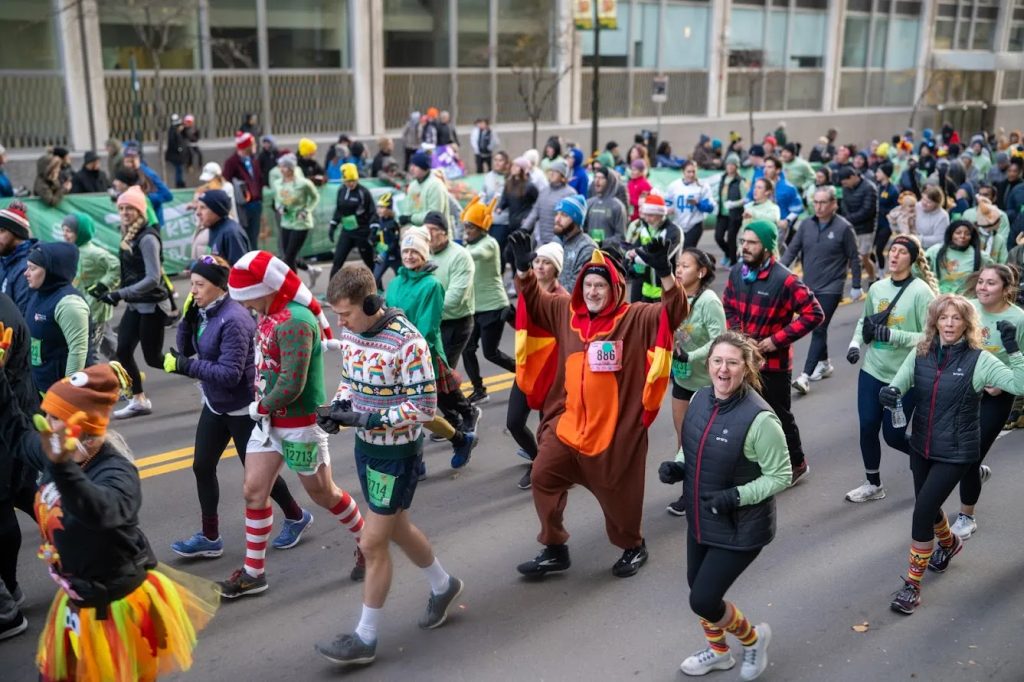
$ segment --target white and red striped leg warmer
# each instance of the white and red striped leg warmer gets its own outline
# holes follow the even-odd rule
[[[355,501],[347,491],[342,490],[342,497],[338,504],[333,507],[329,510],[339,521],[343,525],[355,536],[358,543],[364,524],[364,520]]]
[[[249,575],[257,577],[265,573],[265,559],[268,541],[273,525],[273,508],[269,506],[263,509],[246,509],[246,553],[244,568]]]

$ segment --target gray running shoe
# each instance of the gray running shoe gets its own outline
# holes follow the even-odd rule
[[[375,659],[376,641],[371,644],[366,643],[357,634],[343,634],[337,636],[332,642],[319,642],[315,644],[315,649],[321,656],[334,663],[345,665],[364,665],[372,663]]]
[[[463,593],[464,583],[460,579],[450,576],[448,589],[443,594],[437,595],[431,593],[425,614],[418,624],[421,629],[433,629],[441,626],[446,622],[451,604]]]

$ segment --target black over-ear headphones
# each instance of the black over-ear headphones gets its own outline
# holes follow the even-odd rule
[[[379,312],[384,306],[384,299],[378,294],[374,293],[365,298],[362,304],[362,309],[365,315],[372,316]]]

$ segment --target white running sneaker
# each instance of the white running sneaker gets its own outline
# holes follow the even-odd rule
[[[322,267],[314,265],[309,265],[307,273],[309,277],[310,281],[309,287],[311,291],[316,288],[316,284],[322,273]]]
[[[796,379],[792,381],[792,388],[802,395],[806,395],[809,390],[809,376],[805,373],[801,373]]]
[[[886,495],[885,489],[882,485],[877,486],[867,482],[845,494],[845,499],[850,502],[859,503],[870,501],[883,499]]]
[[[126,419],[151,414],[152,412],[152,403],[148,398],[143,401],[132,398],[124,408],[114,411],[113,415],[115,419]]]
[[[967,541],[977,530],[977,524],[974,516],[959,512],[956,520],[951,527],[951,532],[958,536],[961,541]]]
[[[751,647],[744,647],[744,656],[741,668],[740,679],[746,682],[757,679],[768,666],[767,650],[771,637],[771,629],[767,623],[761,623],[754,627],[759,639]]]
[[[824,361],[819,361],[816,366],[814,372],[809,376],[810,381],[815,382],[832,376],[834,372],[834,367],[829,360]]]
[[[982,464],[979,468],[980,481],[983,485],[991,478],[992,472],[991,468],[987,465]]]
[[[730,651],[720,655],[708,647],[684,659],[680,666],[680,670],[685,674],[691,676],[701,676],[716,670],[727,670],[733,668],[736,662]]]

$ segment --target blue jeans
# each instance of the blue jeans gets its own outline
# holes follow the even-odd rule
[[[887,444],[891,447],[907,454],[911,453],[906,428],[897,429],[892,426],[891,419],[881,404],[879,397],[879,391],[888,384],[861,370],[859,374],[857,399],[860,428],[860,445],[865,471],[870,474],[876,474],[879,470],[881,455],[881,448],[878,438],[880,428]],[[909,424],[915,405],[915,392],[911,391],[902,397],[903,409]]]
[[[173,164],[175,176],[175,187],[179,189],[186,187],[185,176],[185,167],[183,163],[176,163]]]
[[[258,242],[260,231],[262,212],[262,203],[259,199],[245,203],[241,207],[241,213],[239,217],[242,219],[242,226],[245,230],[249,239],[251,249],[255,250],[260,248]]]

